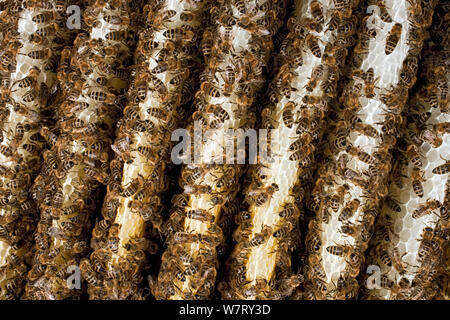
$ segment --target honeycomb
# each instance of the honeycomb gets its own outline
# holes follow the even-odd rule
[[[0,226],[0,299],[15,299],[20,293],[27,268],[24,262],[30,263],[32,236],[35,226],[38,212],[36,206],[32,203],[29,188],[40,167],[40,153],[44,145],[43,141],[39,135],[39,125],[46,121],[44,113],[52,108],[46,104],[53,102],[56,77],[55,69],[62,46],[70,41],[70,32],[66,29],[61,29],[57,32],[43,34],[42,30],[63,20],[64,11],[57,10],[54,1],[48,2],[47,6],[37,5],[26,8],[20,2],[3,0],[0,4],[3,29],[0,34],[2,62],[0,69],[2,83],[0,99],[2,140],[0,157],[1,169],[0,181],[1,185]],[[11,56],[9,63],[4,58],[10,54]],[[43,14],[47,19],[39,19]]]
[[[407,63],[416,59],[422,45],[422,40],[412,41],[412,32],[421,27],[416,22],[410,6],[416,2],[406,1],[385,1],[385,8],[391,18],[387,18],[382,14],[383,10],[374,10],[369,18],[363,19],[358,41],[353,54],[350,69],[349,79],[340,98],[341,105],[336,109],[337,119],[328,139],[329,142],[325,151],[325,163],[319,167],[319,176],[312,194],[312,207],[316,212],[316,219],[310,222],[306,245],[308,252],[308,268],[315,271],[306,273],[306,295],[312,298],[323,299],[348,299],[355,298],[358,292],[357,276],[364,259],[363,254],[370,238],[380,199],[387,194],[387,175],[391,168],[392,150],[396,141],[396,130],[403,120],[400,115],[406,102],[408,88],[415,82],[414,73],[418,63]],[[432,5],[426,18],[426,25],[431,24]],[[370,25],[366,24],[369,19],[374,19]],[[318,261],[321,267],[315,267]]]
[[[273,46],[271,36],[275,34],[281,23],[280,19],[284,13],[285,1],[252,1],[221,2],[219,6],[211,9],[214,28],[206,34],[205,42],[212,51],[205,56],[206,67],[201,76],[201,84],[194,103],[198,112],[193,115],[191,124],[188,129],[191,134],[192,140],[201,138],[195,135],[195,121],[201,124],[202,133],[211,128],[211,135],[205,138],[197,150],[192,150],[193,163],[183,167],[180,182],[185,192],[175,199],[184,199],[180,205],[175,205],[169,219],[162,228],[167,237],[167,248],[163,255],[160,272],[152,291],[157,299],[206,299],[211,295],[217,273],[218,261],[216,248],[223,244],[225,228],[237,210],[234,200],[239,187],[239,179],[242,174],[243,166],[229,163],[236,163],[236,154],[225,163],[219,161],[224,152],[226,133],[230,129],[252,128],[256,119],[254,113],[250,108],[264,82],[264,67],[268,60]],[[224,73],[229,69],[236,79],[232,82]],[[233,140],[237,141],[245,134],[242,129]],[[267,21],[265,25],[258,21]]]
[[[351,18],[351,13],[357,2],[349,6],[346,18],[342,19],[335,30],[329,30],[330,21],[339,17],[334,4],[329,5],[329,1],[305,1],[298,3],[288,23],[290,30],[284,44],[288,47],[282,55],[283,64],[278,75],[272,82],[272,90],[269,96],[276,96],[276,101],[263,111],[263,129],[270,129],[270,152],[274,162],[269,162],[265,159],[259,159],[258,165],[251,166],[248,176],[250,183],[245,192],[248,207],[239,216],[249,215],[241,223],[234,235],[237,244],[230,258],[230,268],[227,280],[221,283],[222,297],[232,299],[280,299],[290,295],[301,280],[290,269],[291,252],[295,249],[299,231],[297,223],[303,201],[315,162],[314,152],[322,136],[325,113],[336,95],[339,70],[343,65],[347,51],[346,46],[340,45],[339,33],[347,23],[354,27],[344,35],[350,38],[356,29],[356,18]],[[320,58],[309,44],[308,39],[316,39],[320,54]],[[268,199],[261,204],[255,202],[253,195],[263,194]],[[269,230],[263,241],[254,242],[265,230]],[[302,63],[291,62],[299,55],[302,59]],[[267,192],[273,186],[277,186],[273,193]],[[315,8],[319,8],[321,14],[311,11]],[[313,24],[315,13],[319,22]],[[292,118],[285,121],[288,112]],[[336,60],[332,63],[327,63],[332,59]],[[300,146],[294,148],[296,142]]]
[[[29,273],[24,299],[78,299],[83,292],[82,288],[72,288],[67,281],[69,267],[79,265],[82,273],[89,283],[93,282],[88,266],[79,263],[81,257],[85,256],[89,250],[87,239],[91,229],[92,221],[91,214],[95,211],[100,182],[104,183],[107,178],[107,166],[110,160],[109,147],[121,106],[122,97],[127,85],[127,60],[130,56],[130,46],[133,41],[133,33],[130,24],[131,8],[126,1],[114,1],[108,2],[98,1],[84,10],[84,20],[89,28],[89,33],[80,32],[74,42],[74,47],[63,49],[58,76],[63,88],[63,98],[58,107],[58,120],[55,132],[45,127],[41,129],[41,133],[48,138],[51,149],[44,152],[44,163],[40,175],[36,178],[33,188],[41,213],[41,219],[38,225],[36,237],[36,253],[33,266]]]
[[[449,85],[450,76],[449,69],[449,61],[442,52],[431,51],[431,47],[437,44],[430,38],[424,51],[424,61],[421,65],[424,80],[420,90],[411,97],[408,103],[408,121],[404,136],[404,146],[417,146],[419,162],[407,154],[397,160],[396,171],[390,177],[389,196],[398,203],[400,210],[392,210],[390,206],[384,203],[378,223],[377,233],[389,232],[389,237],[385,239],[375,237],[373,247],[369,255],[368,264],[378,266],[381,272],[380,277],[385,280],[377,286],[362,291],[370,299],[431,299],[437,292],[435,288],[443,261],[443,256],[448,245],[449,222],[448,213],[449,182],[448,165],[446,170],[438,170],[448,163],[450,155],[450,135],[447,129],[438,129],[440,125],[448,125],[450,118],[448,107],[448,94],[441,96],[442,88]],[[441,33],[438,24],[433,24],[432,33]],[[437,104],[431,104],[433,94],[440,97]],[[428,114],[428,118],[419,118],[418,115]],[[424,136],[428,133],[429,139],[419,138]],[[449,35],[443,35],[443,39]],[[420,176],[416,177],[418,171]]]
[[[145,263],[136,257],[143,257],[151,244],[146,233],[147,221],[160,228],[162,220],[161,213],[161,193],[166,192],[168,187],[165,177],[165,169],[170,160],[170,150],[168,146],[173,128],[180,125],[185,106],[193,95],[193,83],[199,63],[198,50],[190,51],[199,44],[199,37],[195,34],[200,31],[204,23],[201,18],[208,3],[181,2],[169,0],[160,2],[156,8],[150,2],[145,11],[148,17],[147,29],[142,30],[136,52],[136,60],[140,62],[137,74],[129,89],[130,103],[124,110],[124,120],[120,125],[114,148],[116,155],[110,170],[113,174],[118,170],[120,175],[108,184],[111,186],[119,180],[123,191],[137,179],[142,179],[142,183],[129,197],[117,192],[110,187],[103,206],[103,215],[105,220],[98,222],[94,234],[93,247],[96,251],[91,257],[91,263],[95,262],[96,253],[107,251],[110,255],[109,261],[105,262],[106,269],[97,275],[101,286],[92,284],[89,290],[91,299],[134,299],[143,298],[142,293],[137,287],[143,279],[141,273]],[[147,79],[153,77],[166,85],[165,91],[162,95],[155,87],[147,84]],[[180,39],[175,39],[168,34],[171,30],[182,30],[181,26],[190,30]],[[118,239],[118,250],[111,249],[108,245],[114,238]],[[173,49],[162,61],[160,57],[170,45]],[[143,133],[136,126],[142,122],[149,126]],[[102,232],[97,232],[105,222],[112,226]],[[186,22],[181,18],[191,13],[195,18]],[[112,280],[117,290],[106,290]],[[171,16],[164,21],[159,21],[168,11]],[[147,45],[152,42],[154,48],[148,49]],[[128,287],[126,283],[133,283],[133,287]],[[151,153],[142,152],[147,148]],[[126,146],[120,147],[123,142]],[[97,287],[105,289],[100,291]]]

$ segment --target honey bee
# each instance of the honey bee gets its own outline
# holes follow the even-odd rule
[[[292,127],[294,123],[294,115],[295,105],[293,102],[289,101],[284,107],[283,109],[282,116],[283,122],[288,128],[292,128]]]
[[[365,94],[367,98],[372,98],[375,96],[374,89],[376,88],[375,84],[377,81],[377,79],[374,79],[374,72],[373,68],[369,68],[364,74],[363,79],[364,77],[364,82],[365,86],[364,88]]]
[[[450,172],[450,161],[447,160],[446,163],[440,165],[434,168],[433,168],[432,172],[439,175],[446,174]]]
[[[314,56],[318,58],[321,58],[322,55],[321,50],[319,46],[319,39],[315,36],[311,34],[308,34],[305,40],[308,47]]]
[[[112,31],[108,32],[105,36],[105,39],[111,41],[125,41],[127,38],[128,37],[128,33],[126,31],[120,30],[121,31],[117,30],[118,31]]]
[[[378,0],[376,4],[380,10],[380,17],[382,20],[383,21],[387,23],[392,23],[392,19],[386,7],[385,2],[384,0]]]
[[[402,31],[402,26],[400,23],[396,23],[392,28],[388,35],[386,39],[385,52],[386,56],[392,53],[395,49],[397,45],[401,35]]]
[[[339,17],[336,15],[332,15],[331,19],[329,20],[328,25],[327,31],[334,31],[338,29],[339,25]]]
[[[422,198],[424,194],[422,183],[424,181],[423,176],[423,171],[420,169],[416,167],[414,167],[411,173],[411,176],[412,186],[415,193],[418,197]]]
[[[386,196],[384,203],[392,210],[396,212],[401,212],[402,209],[401,208],[398,202],[392,198],[388,196],[387,198]]]
[[[421,159],[418,147],[414,145],[410,145],[407,147],[406,154],[407,158],[418,168],[421,168],[423,165],[423,163]]]
[[[347,220],[351,218],[358,208],[359,208],[360,202],[358,199],[353,199],[344,207],[341,213],[338,218],[338,220],[342,222]]]
[[[14,85],[17,83],[20,88],[30,88],[35,87],[36,83],[37,83],[37,79],[40,73],[40,70],[36,67],[32,67],[34,68],[30,69],[28,76],[15,82],[12,84]]]
[[[52,11],[45,11],[43,12],[38,14],[34,16],[33,15],[32,21],[36,23],[37,24],[41,24],[51,22],[49,21],[54,20],[58,17],[57,16],[56,12]]]
[[[331,245],[333,246],[329,246],[326,248],[327,252],[333,255],[340,257],[345,257],[349,256],[353,249],[350,245]]]
[[[321,3],[318,1],[312,1],[310,4],[311,15],[313,16],[315,22],[319,24],[320,25],[322,25],[324,21],[323,9]]]
[[[434,148],[438,148],[442,143],[442,138],[437,135],[434,131],[427,129],[423,130],[416,136],[422,141],[431,144]]]
[[[194,37],[194,33],[191,31],[186,29],[176,28],[171,28],[173,29],[168,29],[163,32],[163,35],[168,39],[175,41],[192,41]]]
[[[428,200],[428,201],[424,203],[419,205],[418,208],[413,211],[412,218],[417,219],[429,214],[430,214],[442,206],[438,200]]]
[[[318,81],[322,78],[325,72],[325,68],[323,65],[319,65],[314,68],[310,78],[305,86],[306,89],[310,92],[312,92],[316,86]]]
[[[342,203],[344,201],[344,197],[346,193],[349,189],[349,187],[346,183],[345,185],[339,186],[336,191],[336,195],[335,193],[330,199],[330,205],[333,211],[336,212],[338,211],[339,207]]]
[[[250,202],[255,203],[256,206],[261,206],[265,204],[273,195],[275,192],[279,190],[278,185],[274,183],[269,186],[265,188],[261,189],[251,190],[253,189],[251,187],[248,193],[249,198]]]
[[[355,124],[353,126],[354,130],[369,137],[376,139],[379,138],[379,134],[377,130],[372,126],[369,124],[365,124],[361,122],[355,122]]]
[[[442,123],[437,123],[433,125],[433,130],[439,134],[444,135],[442,134],[449,133],[450,133],[450,122],[440,122]]]
[[[374,165],[375,164],[375,160],[374,157],[369,154],[358,147],[348,146],[346,150],[349,154],[356,157],[361,161],[370,165]]]

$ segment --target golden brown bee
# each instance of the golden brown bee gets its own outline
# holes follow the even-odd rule
[[[278,189],[278,184],[277,186],[274,182],[273,184],[269,186],[262,189],[251,190],[253,189],[251,187],[249,192],[248,193],[249,198],[250,196],[251,202],[254,202],[256,206],[261,206],[267,202]]]
[[[306,89],[310,92],[312,92],[316,86],[318,81],[322,78],[325,72],[325,68],[324,65],[319,65],[314,68],[310,78],[305,86]]]
[[[418,147],[414,145],[410,145],[407,147],[406,154],[407,158],[418,168],[421,168],[423,164],[421,159]]]
[[[338,187],[336,191],[337,193],[333,195],[330,199],[330,205],[333,211],[336,212],[338,211],[339,207],[342,203],[344,201],[344,197],[346,193],[349,189],[349,187],[346,183],[345,185],[341,186]]]
[[[289,101],[284,107],[283,109],[282,116],[283,122],[288,128],[292,128],[292,127],[294,123],[294,115],[295,105],[293,102]]]
[[[371,98],[372,98],[375,96],[374,89],[376,88],[375,83],[376,83],[376,79],[374,79],[374,72],[373,68],[369,68],[364,74],[363,79],[364,77],[364,82],[365,86],[364,89],[366,97]]]
[[[423,176],[423,171],[420,169],[416,167],[414,167],[411,173],[411,180],[414,192],[418,197],[422,198],[424,194],[422,183],[424,181]]]
[[[384,203],[392,210],[396,212],[401,212],[402,209],[401,208],[398,202],[389,196],[385,198]]]
[[[36,67],[31,68],[28,75],[24,78],[13,83],[13,85],[17,83],[20,88],[29,88],[34,87],[37,82],[37,79],[40,73],[40,70]]]
[[[445,163],[434,168],[433,168],[432,172],[435,174],[440,174],[438,175],[446,174],[450,172],[450,162],[448,159]]]
[[[321,58],[322,54],[321,55],[321,50],[319,46],[319,39],[315,36],[311,34],[308,34],[305,40],[308,47],[312,53],[312,54],[318,58]]]
[[[370,165],[374,165],[375,164],[375,160],[373,156],[364,151],[359,147],[348,146],[346,150],[349,154],[353,156],[358,158],[361,161]]]
[[[379,138],[379,134],[377,130],[372,126],[369,124],[365,124],[361,122],[356,122],[354,125],[354,130],[369,137],[374,138],[374,139]]]
[[[353,251],[351,246],[349,245],[333,245],[331,246],[327,246],[326,249],[328,253],[341,257],[345,257],[349,256],[352,251]]]
[[[397,45],[401,35],[402,31],[402,26],[400,23],[396,23],[392,28],[389,33],[386,39],[385,52],[386,56],[392,53],[395,49]]]
[[[329,20],[328,25],[327,31],[333,31],[338,29],[339,25],[339,20],[340,22],[338,15],[332,15],[331,19]]]
[[[425,129],[420,132],[417,137],[421,140],[430,144],[435,148],[438,148],[442,143],[442,138],[437,135],[434,131],[427,129]]]
[[[384,0],[380,0],[375,4],[379,7],[380,11],[380,17],[384,22],[391,23],[392,21],[392,19],[386,7],[385,2]]]
[[[323,24],[324,20],[323,9],[321,3],[318,1],[312,1],[310,4],[311,15],[313,16],[315,22],[319,24],[319,25]]]
[[[46,23],[57,18],[57,16],[56,12],[52,11],[43,11],[45,12],[33,16],[32,21],[36,23],[37,24],[41,24]]]
[[[439,134],[444,135],[442,134],[449,133],[450,133],[450,122],[442,122],[433,125],[433,130]]]
[[[358,199],[353,199],[344,207],[341,213],[338,218],[341,222],[345,221],[351,218],[358,208],[359,208],[360,202]]]
[[[413,219],[417,219],[426,215],[430,214],[442,206],[438,200],[428,200],[428,201],[424,203],[419,205],[417,209],[415,209],[412,215]]]
[[[121,31],[112,31],[108,32],[105,36],[105,39],[111,41],[124,41],[127,39],[128,35],[129,34],[125,31]]]

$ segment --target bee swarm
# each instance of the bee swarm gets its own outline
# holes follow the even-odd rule
[[[25,263],[30,264],[32,253],[33,235],[39,216],[38,209],[32,200],[29,189],[41,166],[40,155],[45,142],[39,134],[39,127],[46,122],[46,114],[54,112],[51,102],[55,98],[56,69],[63,46],[70,43],[70,30],[58,26],[65,21],[65,13],[67,5],[65,1],[29,1],[28,7],[20,1],[6,1],[0,2],[1,31],[0,36],[0,183],[0,299],[13,299],[20,295],[28,267]]]
[[[91,231],[92,215],[96,206],[95,202],[100,184],[107,182],[111,151],[109,147],[114,131],[114,127],[123,107],[121,97],[127,87],[129,57],[132,35],[130,27],[130,9],[126,1],[112,1],[108,3],[99,0],[91,4],[84,12],[84,19],[89,28],[89,32],[80,32],[74,42],[74,46],[63,50],[58,75],[63,93],[63,102],[59,105],[57,126],[54,131],[42,126],[41,133],[52,147],[43,153],[44,160],[43,167],[33,186],[36,201],[40,209],[41,216],[36,235],[36,253],[34,257],[34,264],[28,275],[25,299],[66,299],[79,297],[81,290],[73,290],[67,285],[68,267],[79,265],[80,260],[89,250],[89,235]],[[80,267],[85,279],[90,283],[95,280],[89,267],[82,263]],[[111,20],[115,17],[120,17],[121,23]]]
[[[0,0],[0,299],[58,300],[69,299],[134,300],[248,299],[255,300],[431,299],[448,300],[450,279],[449,194],[450,183],[449,42],[450,5],[442,0],[135,0]],[[81,29],[71,26],[69,5],[81,9]],[[174,145],[181,128],[183,144]],[[250,136],[257,132],[257,144]]]

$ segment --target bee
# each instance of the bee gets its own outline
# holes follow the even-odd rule
[[[289,151],[294,152],[295,152],[302,149],[302,148],[311,143],[312,139],[311,135],[307,133],[303,133],[300,138],[293,142],[289,147]]]
[[[129,34],[125,31],[121,30],[119,31],[112,31],[108,32],[105,36],[105,39],[111,41],[124,41],[127,39],[128,35]]]
[[[449,133],[450,133],[450,122],[440,122],[442,123],[437,123],[433,125],[433,130],[439,134],[444,135],[442,134]]]
[[[30,88],[35,86],[37,82],[37,79],[40,73],[40,70],[36,67],[31,68],[28,75],[24,78],[13,83],[13,85],[17,83],[20,88]]]
[[[304,147],[296,151],[289,156],[289,160],[292,161],[301,161],[302,164],[307,164],[310,160],[309,156],[314,152],[314,146],[310,145],[305,145]]]
[[[228,112],[219,105],[215,105],[209,104],[206,109],[207,114],[208,113],[211,113],[222,122],[230,119]]]
[[[312,1],[310,4],[311,15],[313,16],[315,22],[319,24],[320,25],[322,25],[324,21],[323,9],[321,3],[318,1]]]
[[[402,31],[402,26],[400,23],[396,23],[392,28],[388,35],[386,39],[385,52],[386,56],[392,53],[395,49],[397,45],[401,35]]]
[[[446,174],[450,172],[450,161],[447,160],[446,163],[440,165],[434,168],[433,168],[432,172],[435,174],[441,175]]]
[[[372,98],[375,96],[374,89],[376,88],[375,84],[377,81],[378,80],[374,78],[374,71],[372,67],[371,67],[364,73],[363,77],[365,86],[364,88],[365,94],[367,98]]]
[[[387,23],[392,23],[392,19],[386,7],[385,2],[384,0],[378,0],[376,4],[380,10],[380,16],[381,20]]]
[[[110,15],[105,15],[102,17],[105,22],[116,25],[120,25],[125,26],[129,24],[129,18],[125,17],[121,17],[117,15],[108,14]]]
[[[351,218],[358,208],[359,208],[360,202],[358,199],[353,199],[344,207],[341,213],[338,218],[338,220],[342,222],[347,220]]]
[[[86,259],[83,259],[80,263],[80,269],[84,279],[92,286],[96,286],[100,284],[100,281],[97,274],[92,267],[90,261]]]
[[[215,221],[216,217],[207,211],[202,209],[197,209],[193,210],[188,210],[186,213],[186,217],[190,219],[213,223]]]
[[[415,193],[418,197],[422,198],[424,194],[422,183],[424,181],[423,176],[423,171],[420,169],[416,167],[414,167],[411,173],[411,176],[412,186]]]
[[[48,23],[49,21],[54,20],[58,17],[57,16],[56,12],[52,11],[43,11],[45,12],[33,16],[32,21],[38,24]]]
[[[336,15],[332,15],[331,19],[329,20],[328,25],[327,31],[334,31],[338,29],[340,20],[339,21],[339,17]]]
[[[269,186],[265,188],[257,190],[249,190],[248,195],[253,203],[257,206],[261,206],[265,204],[273,195],[275,192],[279,190],[278,185],[274,183]]]
[[[105,92],[101,90],[95,90],[88,93],[88,97],[93,100],[97,102],[103,102],[110,105],[114,104],[116,99],[116,95],[114,94]]]
[[[289,101],[284,107],[282,113],[282,120],[286,127],[291,128],[293,128],[292,127],[294,123],[294,114],[295,106],[294,102]]]
[[[176,28],[171,28],[173,29],[168,29],[163,32],[163,35],[168,39],[175,41],[182,41],[180,40],[188,41],[192,41],[194,37],[194,33],[191,31],[186,29]]]
[[[203,82],[201,85],[201,90],[206,94],[212,97],[213,97],[217,98],[221,96],[221,92],[216,88],[209,82]]]
[[[438,200],[428,200],[428,201],[424,203],[419,205],[418,208],[413,211],[412,218],[417,219],[429,214],[430,214],[442,206]]]
[[[402,209],[401,208],[398,202],[392,198],[388,196],[389,197],[386,197],[384,202],[389,208],[395,212],[401,212]]]
[[[369,154],[361,149],[362,148],[356,147],[348,146],[346,150],[349,154],[356,157],[361,161],[370,165],[374,165],[375,163],[375,159]]]
[[[32,59],[37,60],[45,60],[49,58],[52,54],[52,53],[51,49],[47,48],[42,50],[37,50],[31,51],[26,54],[22,54],[25,55]]]
[[[316,86],[318,81],[322,78],[325,72],[325,68],[324,65],[320,64],[322,65],[317,66],[314,68],[310,78],[305,86],[306,89],[310,92],[312,92]]]
[[[353,126],[354,130],[369,137],[376,139],[379,138],[379,134],[377,130],[372,126],[369,124],[365,124],[361,122],[355,122],[355,124]]]
[[[343,185],[338,187],[335,194],[330,198],[330,205],[333,211],[336,212],[338,211],[339,207],[342,203],[344,201],[344,197],[348,190],[349,190],[349,186],[346,184]]]
[[[423,165],[423,163],[421,159],[418,147],[414,145],[410,145],[407,147],[406,154],[407,158],[418,168],[422,167]]]
[[[319,39],[315,36],[311,34],[308,34],[305,40],[308,47],[314,56],[318,58],[321,58],[322,55],[321,50],[318,43],[319,41]]]
[[[435,148],[438,148],[442,143],[442,138],[437,135],[434,131],[427,129],[423,130],[417,135],[417,138],[424,142],[426,142],[430,144]]]

